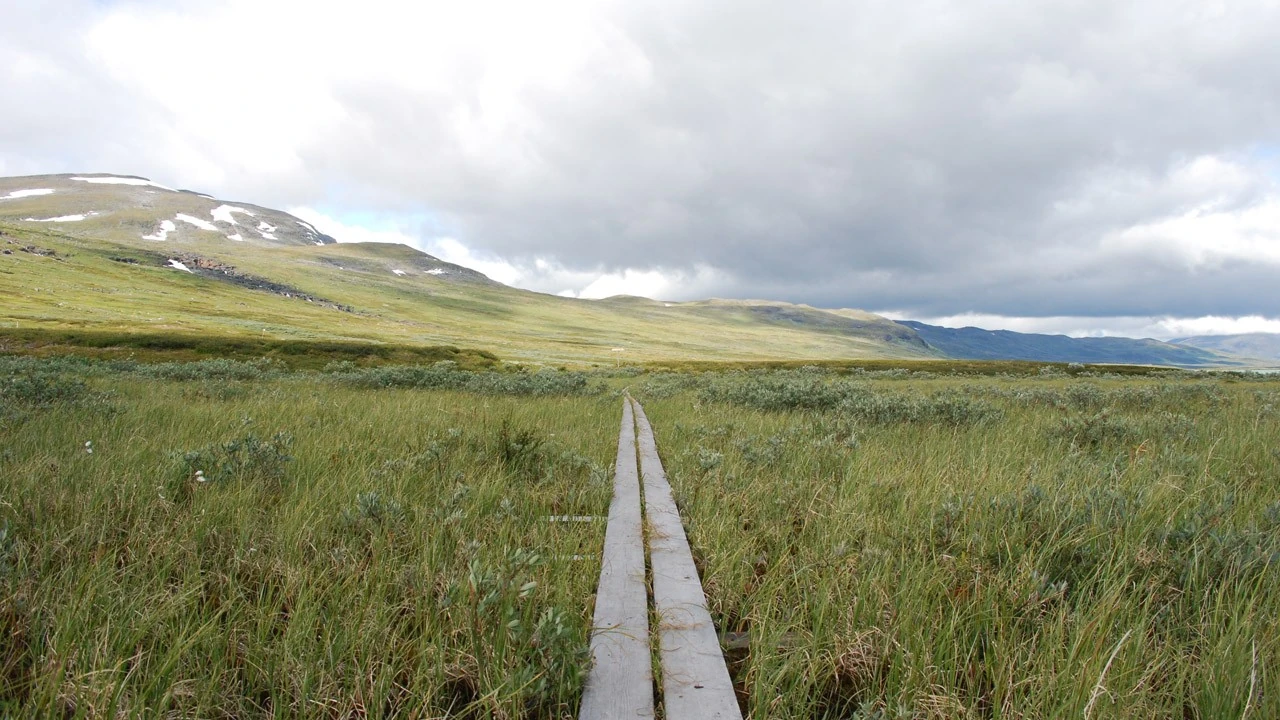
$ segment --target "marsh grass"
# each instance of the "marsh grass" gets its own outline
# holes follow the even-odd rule
[[[103,360],[131,360],[150,363],[191,363],[204,360],[260,361],[267,358],[293,369],[318,369],[333,362],[347,362],[363,367],[399,364],[451,361],[468,370],[490,369],[498,366],[498,358],[489,352],[443,345],[425,345],[323,340],[294,340],[211,334],[156,333],[113,331],[96,329],[0,328],[0,352],[50,358],[71,356]]]
[[[647,404],[718,628],[750,638],[729,655],[740,699],[752,718],[1280,717],[1280,584],[1275,575],[1280,556],[1280,385],[1263,377],[1166,373],[1128,378],[1076,369],[969,375],[888,367],[858,371],[811,367],[729,372],[467,373],[454,365],[365,367],[339,361],[318,372],[299,372],[280,362],[213,359],[190,364],[5,357],[0,365],[0,504],[0,715],[73,717],[573,717],[580,696],[603,525],[546,522],[547,515],[606,515],[620,390],[625,387]]]
[[[1058,372],[1021,378],[877,377],[785,370],[770,374],[734,373],[695,381],[659,376],[634,385],[652,420],[703,574],[711,610],[722,632],[750,632],[750,650],[734,664],[746,711],[754,717],[973,718],[1143,717],[1227,718],[1280,716],[1280,524],[1280,422],[1275,410],[1276,385],[1262,378],[1075,379]]]
[[[357,717],[558,717],[573,714],[585,670],[589,614],[602,527],[546,523],[547,514],[603,515],[609,502],[606,463],[613,453],[616,406],[612,399],[543,397],[533,402],[495,394],[359,389],[318,376],[261,376],[251,379],[72,376],[64,366],[46,386],[20,391],[24,414],[0,434],[0,524],[0,713],[10,716]],[[116,408],[105,413],[76,400],[83,394],[110,391]],[[509,449],[531,433],[539,439],[536,452]]]

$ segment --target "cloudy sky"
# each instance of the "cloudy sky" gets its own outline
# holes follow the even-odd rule
[[[626,292],[670,299],[756,297],[880,311],[903,317],[1024,330],[1168,336],[1280,328],[1280,0],[1089,0],[1010,2],[745,0],[348,2],[265,0],[50,0],[0,5],[0,175],[70,172],[126,172],[236,200],[289,209],[345,240],[400,240],[525,288],[590,297]]]

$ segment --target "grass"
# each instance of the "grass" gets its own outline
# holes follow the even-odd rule
[[[215,377],[182,381],[70,374],[62,369],[39,376],[28,363],[6,379],[0,454],[4,536],[0,548],[0,715],[96,717],[167,715],[194,717],[436,717],[447,714],[555,717],[569,714],[580,689],[592,587],[598,571],[598,526],[546,522],[547,515],[604,515],[610,496],[606,461],[614,447],[615,402],[590,395],[529,400],[438,391],[355,389],[311,374],[238,381]]]
[[[723,631],[750,631],[750,653],[735,658],[734,671],[748,712],[755,717],[957,718],[1160,717],[1233,718],[1280,714],[1280,589],[1275,565],[1280,561],[1280,458],[1272,440],[1280,434],[1280,385],[1223,380],[1041,379],[863,379],[786,372],[687,380],[676,390],[671,380],[634,384],[652,419],[699,560],[714,618]]]
[[[362,366],[440,362],[449,361],[469,370],[493,369],[499,366],[498,358],[488,351],[463,349],[451,346],[421,346],[315,340],[307,341],[241,336],[182,334],[151,334],[86,330],[0,329],[0,353],[44,357],[79,357],[104,360],[129,359],[141,362],[191,362],[206,359],[257,360],[265,358],[278,361],[294,369],[319,369],[332,362],[352,362]]]
[[[276,362],[135,363],[78,359],[0,358],[0,713],[18,716],[375,717],[573,717],[580,695],[603,524],[547,522],[550,515],[606,515],[621,388],[641,399],[654,426],[719,630],[749,633],[748,646],[728,653],[742,704],[751,717],[938,718],[1274,717],[1280,714],[1280,596],[1279,383],[1261,376],[1175,373],[1134,377],[1074,367],[963,375],[908,368],[809,368],[714,372],[466,373],[451,365],[363,367],[337,362],[322,372],[296,371]]]
[[[656,372],[693,373],[716,373],[761,370],[807,370],[841,374],[876,373],[892,372],[920,379],[929,379],[937,375],[987,376],[1077,376],[1088,377],[1100,374],[1131,376],[1156,376],[1179,372],[1170,368],[1144,365],[1087,364],[1059,362],[1040,362],[1008,360],[921,359],[915,358],[861,358],[840,360],[820,359],[773,359],[749,361],[677,360],[660,360],[644,364],[643,369]]]

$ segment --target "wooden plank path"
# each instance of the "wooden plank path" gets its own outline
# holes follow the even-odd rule
[[[641,406],[632,399],[635,409],[641,474],[643,482],[655,611],[657,615],[664,709],[666,720],[723,719],[742,719],[715,627],[708,611],[701,583],[673,495],[659,457],[651,427]]]
[[[673,495],[657,452],[652,430],[640,404],[628,397],[624,402],[615,474],[614,493],[608,520],[599,589],[597,593],[591,647],[593,662],[579,715],[582,720],[607,720],[654,717],[652,676],[644,566],[645,547],[641,527],[641,486],[648,531],[654,609],[657,620],[664,720],[742,720],[735,694]],[[642,484],[637,476],[637,453]]]
[[[630,402],[624,403],[615,470],[614,487],[606,529],[599,584],[597,592],[590,645],[593,665],[587,679],[579,716],[584,720],[654,718],[652,665],[648,628],[648,610],[641,512],[641,501],[635,445],[635,430]]]

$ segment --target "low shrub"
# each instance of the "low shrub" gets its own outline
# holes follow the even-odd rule
[[[823,376],[809,372],[790,371],[770,373],[734,373],[716,378],[703,388],[701,395],[705,401],[722,402],[765,410],[826,410],[834,408],[851,395],[859,390],[862,386],[846,382],[829,382]]]
[[[1003,416],[1002,410],[990,403],[974,399],[955,393],[940,393],[925,397],[917,397],[905,394],[864,392],[854,396],[841,403],[839,409],[840,413],[863,424],[890,424],[913,423],[940,424],[954,426],[976,425],[996,420]]]
[[[78,402],[89,396],[89,390],[85,382],[79,378],[53,372],[34,371],[34,372],[14,373],[0,379],[0,404],[10,405],[27,408],[47,407],[57,404]]]
[[[1050,436],[1055,439],[1066,440],[1073,446],[1079,448],[1096,448],[1134,442],[1140,436],[1140,430],[1137,424],[1129,419],[1117,417],[1107,408],[1091,414],[1077,414],[1062,418],[1060,422],[1050,430]]]
[[[289,434],[277,432],[266,440],[250,431],[235,439],[195,450],[175,453],[179,471],[171,486],[174,501],[180,501],[189,497],[192,484],[219,483],[234,481],[260,483],[269,489],[278,489],[285,477],[287,464],[294,459],[287,453],[293,441]]]
[[[152,364],[136,364],[131,373],[138,376],[167,380],[185,381],[200,380],[238,380],[242,381],[266,379],[287,372],[287,367],[282,363],[265,358],[251,361],[242,361],[227,359],[214,359],[191,362],[168,362]]]
[[[504,419],[493,437],[496,454],[510,471],[530,480],[537,479],[546,457],[546,438],[533,429],[513,427],[509,420]]]
[[[343,511],[342,518],[343,524],[349,528],[369,532],[397,527],[405,521],[407,515],[401,503],[393,499],[384,498],[376,490],[358,493],[353,507]]]
[[[404,366],[388,366],[372,368],[356,368],[349,363],[334,363],[326,367],[325,373],[336,381],[364,388],[405,388],[457,390],[484,394],[538,396],[578,396],[602,393],[602,385],[592,382],[586,373],[545,369],[532,373],[477,372],[461,370],[452,361],[443,361],[430,365]]]
[[[661,399],[668,398],[686,391],[699,389],[705,385],[706,381],[702,375],[690,373],[678,373],[664,372],[649,375],[635,387],[635,394],[642,399]]]

